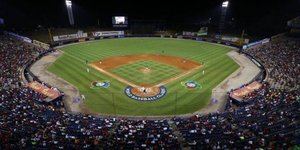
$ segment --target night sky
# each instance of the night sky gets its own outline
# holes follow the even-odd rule
[[[72,0],[75,22],[77,27],[90,26],[96,26],[98,18],[103,26],[110,26],[111,22],[111,17],[115,15],[124,15],[128,16],[129,22],[135,20],[160,20],[170,24],[185,23],[190,24],[202,22],[212,18],[212,20],[218,22],[222,0],[187,0],[183,1],[153,0],[150,1],[142,0],[137,1],[133,0]],[[284,30],[286,21],[300,15],[300,0],[231,0],[229,6],[227,16],[227,20],[232,20],[234,17],[234,21],[238,28],[245,28],[251,30],[265,30],[265,28],[269,27],[271,33],[275,30]],[[38,25],[54,27],[63,27],[68,26],[68,19],[64,0],[0,0],[0,18],[4,18],[6,22],[6,26],[13,27],[34,27]]]

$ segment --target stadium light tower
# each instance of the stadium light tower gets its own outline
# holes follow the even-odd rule
[[[222,3],[222,7],[225,8],[227,8],[229,4],[229,1],[226,1]]]
[[[225,1],[222,3],[221,14],[219,26],[219,31],[220,35],[221,35],[224,28],[225,28],[225,24],[227,11],[229,5],[229,1]]]
[[[67,10],[68,14],[69,22],[71,26],[74,26],[74,20],[72,8],[72,1],[70,0],[65,0]]]

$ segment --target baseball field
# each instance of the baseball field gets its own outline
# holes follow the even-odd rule
[[[203,42],[189,40],[158,38],[122,38],[120,39],[108,39],[70,45],[60,48],[63,53],[48,69],[48,70],[77,87],[80,93],[84,95],[85,99],[83,105],[88,112],[111,115],[150,116],[187,114],[197,111],[205,107],[211,103],[211,91],[215,87],[239,67],[226,53],[232,50],[231,48],[219,45]],[[127,86],[136,87],[156,87],[163,86],[167,91],[163,97],[152,101],[141,101],[128,97],[124,91]]]

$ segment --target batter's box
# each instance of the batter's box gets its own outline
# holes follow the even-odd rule
[[[93,62],[89,65],[97,70],[130,86],[135,87],[143,87],[160,86],[169,83],[189,74],[194,72],[200,68],[201,68],[201,64],[197,63],[197,62],[186,59],[179,57],[162,55],[146,54],[141,55],[132,55],[111,57],[106,59]]]

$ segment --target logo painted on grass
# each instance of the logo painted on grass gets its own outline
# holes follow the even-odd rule
[[[202,88],[201,84],[198,83],[198,82],[191,80],[185,82],[181,82],[182,86],[187,87],[185,88],[191,89]]]
[[[108,88],[110,86],[110,82],[108,81],[94,81],[91,83],[91,87],[92,89],[101,88]]]
[[[126,95],[130,98],[139,101],[145,101],[143,102],[150,101],[154,101],[158,100],[166,95],[167,91],[166,87],[162,86],[158,87],[144,88],[146,87],[135,87],[127,86],[124,91],[125,95]]]

